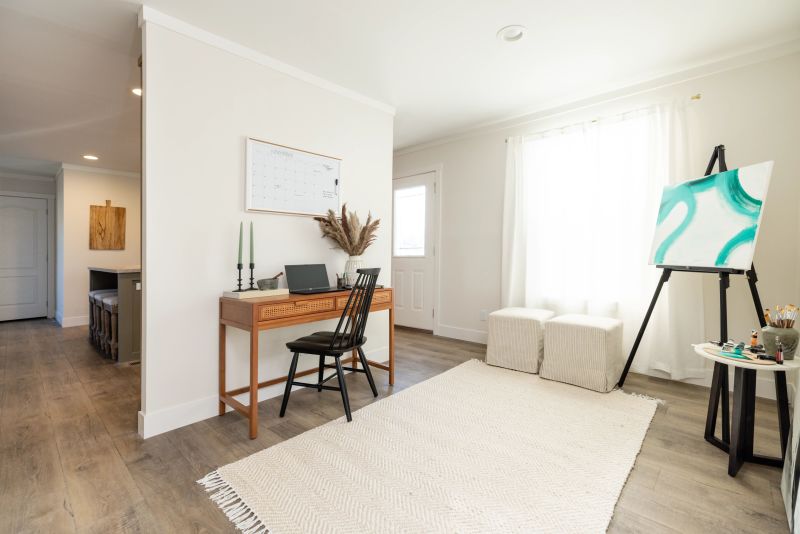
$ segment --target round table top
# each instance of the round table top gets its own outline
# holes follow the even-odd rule
[[[753,363],[747,360],[742,360],[711,354],[704,349],[709,348],[713,348],[719,350],[719,346],[713,343],[692,344],[697,354],[707,359],[727,365],[760,371],[781,372],[795,371],[800,369],[800,360],[795,359],[791,360],[785,360],[783,364],[773,364],[775,365]]]

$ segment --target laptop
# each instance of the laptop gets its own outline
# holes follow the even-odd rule
[[[329,281],[325,264],[307,264],[305,265],[286,265],[284,270],[286,275],[289,292],[295,294],[313,294],[340,291],[340,289],[329,286]]]

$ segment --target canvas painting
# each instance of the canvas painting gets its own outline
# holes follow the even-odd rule
[[[758,235],[773,164],[769,161],[749,166],[718,173],[664,188],[658,215],[650,259],[650,264],[689,267],[718,268],[748,270],[751,265]]]

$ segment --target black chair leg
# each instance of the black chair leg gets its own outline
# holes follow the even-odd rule
[[[339,385],[347,420],[348,422],[352,422],[351,409],[350,411],[349,399],[346,386],[345,378],[339,356],[335,356],[336,369]]]
[[[318,389],[317,387],[318,392],[322,392],[322,384],[324,377],[324,372],[325,356],[320,354],[319,359],[318,382]]]
[[[361,347],[359,347],[358,350],[359,358],[365,371],[370,387],[373,393],[374,397],[378,397],[378,392],[375,385],[367,359]]]
[[[299,353],[295,352],[291,363],[289,373],[287,379],[286,386],[282,402],[280,413],[280,417],[284,417],[288,403],[292,387],[292,383],[294,380],[297,366],[299,358]]]

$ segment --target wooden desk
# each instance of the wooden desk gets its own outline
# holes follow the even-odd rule
[[[254,440],[257,436],[258,416],[258,389],[285,382],[287,375],[262,382],[258,380],[259,331],[339,318],[347,302],[349,290],[312,295],[287,295],[249,299],[220,298],[219,329],[219,415],[224,415],[227,405],[248,417],[250,438]],[[226,329],[229,326],[250,332],[250,385],[228,391],[226,384]],[[389,372],[389,385],[394,385],[394,311],[393,290],[389,288],[378,288],[374,293],[370,312],[389,310],[389,365],[367,360],[369,365]],[[246,392],[250,393],[249,406],[245,406],[233,397]],[[359,366],[355,350],[353,355],[341,363],[352,363],[353,368]],[[296,378],[317,373],[317,368],[296,373]]]

